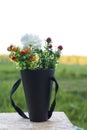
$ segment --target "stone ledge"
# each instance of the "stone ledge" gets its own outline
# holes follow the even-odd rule
[[[32,122],[30,120],[21,118],[18,114],[14,112],[15,113],[0,113],[0,130],[75,130],[74,127],[67,117],[64,112],[53,112],[53,114],[51,118],[47,121],[46,122],[42,122],[38,123]]]

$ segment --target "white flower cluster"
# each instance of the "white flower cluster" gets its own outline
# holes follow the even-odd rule
[[[25,34],[21,39],[22,45],[23,43],[23,48],[28,48],[26,47],[32,46],[34,48],[41,48],[42,44],[41,45],[41,41],[39,37],[40,36],[29,34]]]

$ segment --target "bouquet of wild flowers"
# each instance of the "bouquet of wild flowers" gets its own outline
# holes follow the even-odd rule
[[[28,35],[24,35],[26,36],[22,37],[21,41],[23,42],[23,47],[21,48],[17,46],[11,45],[7,48],[8,52],[9,50],[10,52],[9,56],[11,60],[15,62],[20,69],[20,70],[29,69],[33,70],[34,69],[40,69],[55,68],[56,64],[58,63],[58,59],[59,59],[61,54],[61,50],[64,48],[60,45],[55,49],[57,50],[53,50],[53,47],[51,38],[47,38],[45,41],[45,44],[43,50],[40,43],[41,42],[39,38],[36,36]]]

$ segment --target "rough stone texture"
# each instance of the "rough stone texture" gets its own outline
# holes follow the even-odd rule
[[[52,116],[48,121],[44,122],[37,123],[33,122],[29,121],[31,120],[21,118],[17,113],[0,113],[0,130],[75,130],[74,127],[67,117],[64,112],[54,112]]]

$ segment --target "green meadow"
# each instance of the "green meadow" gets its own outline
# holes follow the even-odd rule
[[[55,76],[59,84],[59,90],[57,96],[57,102],[56,106],[55,111],[64,111],[65,113],[73,124],[80,127],[84,128],[84,130],[86,130],[87,128],[87,65],[71,64],[62,64],[60,63],[57,67],[55,71]],[[14,64],[6,59],[4,59],[0,61],[0,112],[13,112],[15,111],[12,106],[11,106],[9,97],[11,89],[13,85],[18,78],[20,78],[20,74],[19,70],[16,69],[15,64]],[[18,105],[25,111],[27,111],[24,95],[23,90],[22,83],[14,95],[14,97],[13,97],[17,105]],[[53,88],[51,100],[51,103],[54,96],[54,86]]]

